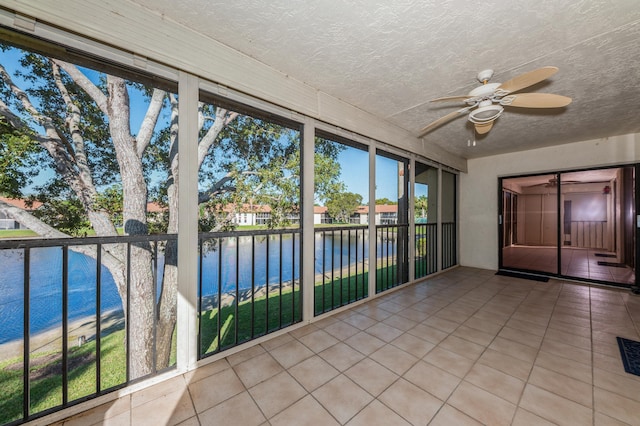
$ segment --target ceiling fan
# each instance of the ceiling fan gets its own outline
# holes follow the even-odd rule
[[[552,177],[546,182],[541,183],[533,185],[531,185],[532,187],[539,186],[543,186],[547,188],[554,188],[558,186],[558,180],[556,177]],[[583,183],[586,183],[578,180],[572,180],[562,179],[561,181],[562,185],[569,185]]]
[[[446,115],[424,127],[419,133],[419,137],[422,137],[436,128],[468,112],[468,120],[474,124],[475,131],[479,134],[487,134],[493,126],[494,121],[501,115],[504,110],[503,106],[529,108],[557,108],[564,107],[570,104],[572,99],[568,97],[554,94],[542,93],[514,93],[547,79],[558,71],[558,67],[546,66],[520,75],[503,83],[487,83],[493,75],[494,71],[490,69],[484,70],[478,73],[477,78],[483,84],[465,95],[444,97],[435,99],[430,102],[461,101],[467,104],[465,107]]]

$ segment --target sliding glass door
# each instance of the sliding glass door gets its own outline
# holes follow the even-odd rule
[[[551,275],[619,285],[633,285],[636,281],[635,271],[638,254],[636,250],[637,232],[636,214],[637,190],[635,180],[637,165],[612,168],[501,178],[500,219],[500,269]]]
[[[558,269],[558,178],[556,174],[547,174],[542,175],[503,179],[502,190],[502,238],[503,244],[502,251],[502,263],[501,267],[505,268],[539,272],[556,273]]]

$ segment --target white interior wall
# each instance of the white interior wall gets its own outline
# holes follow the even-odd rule
[[[640,133],[579,142],[534,150],[468,160],[468,173],[460,174],[460,226],[460,265],[497,270],[498,263],[498,177],[511,176],[533,173],[587,168],[640,162]],[[489,139],[482,143],[491,143]]]

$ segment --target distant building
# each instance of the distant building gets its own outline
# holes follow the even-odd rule
[[[13,206],[21,209],[27,211],[32,211],[37,209],[42,206],[42,202],[35,201],[30,205],[27,204],[26,200],[20,199],[10,198],[4,197],[0,197],[0,201],[2,201]],[[19,222],[0,211],[0,230],[8,230],[25,229],[29,229],[23,225]]]
[[[326,206],[314,206],[314,224],[329,224],[333,223],[333,220],[328,213],[328,210]]]
[[[392,225],[398,223],[398,205],[375,205],[375,225]]]
[[[31,212],[42,207],[43,203],[39,201],[34,201],[30,206],[25,199],[19,199],[3,197],[0,197],[0,201],[4,202],[27,212]],[[0,211],[0,230],[28,229],[28,228],[4,213]],[[149,202],[147,205],[147,211],[150,221],[159,221],[162,214],[166,213],[167,209],[156,202]],[[120,223],[119,226],[123,226]]]
[[[232,215],[231,222],[237,225],[242,226],[265,225],[268,223],[271,218],[271,210],[270,206],[257,204],[257,205],[246,203],[238,207],[234,204],[228,204],[222,210]]]
[[[375,205],[375,224],[377,225],[398,224],[398,205]],[[349,223],[363,225],[368,224],[369,211],[369,207],[365,205],[366,206],[359,206],[355,212],[350,217]],[[333,223],[333,218],[328,214],[327,207],[323,206],[314,206],[314,224],[328,224]]]

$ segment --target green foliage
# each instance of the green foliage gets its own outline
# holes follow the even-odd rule
[[[381,198],[375,200],[375,205],[397,205],[398,203],[397,199],[396,201],[389,200],[388,198]]]
[[[349,223],[349,218],[358,208],[362,203],[362,195],[349,192],[334,193],[326,204],[328,214],[335,220],[341,223]]]
[[[415,218],[427,218],[428,208],[428,197],[423,195],[415,198],[414,203],[414,209],[415,215],[414,213]]]
[[[96,210],[107,211],[112,222],[117,226],[122,226],[123,220],[122,214],[123,206],[123,196],[121,184],[115,184],[103,191],[97,198],[94,206]]]
[[[200,190],[209,193],[201,209],[200,229],[204,231],[229,227],[229,213],[243,209],[245,204],[270,206],[271,212],[269,227],[289,226],[300,211],[300,131],[254,113],[250,115],[236,114],[218,105],[202,102],[201,107],[202,126],[200,136],[204,137],[215,125],[216,137],[199,170]],[[119,164],[113,144],[109,120],[93,99],[61,68],[60,80],[80,113],[79,130],[88,163],[88,169],[96,189],[104,188],[96,200],[96,209],[107,211],[116,226],[122,223],[122,190],[120,186],[120,168],[128,165]],[[73,109],[67,107],[54,76],[55,62],[48,57],[0,44],[2,50],[12,52],[8,57],[20,56],[20,66],[14,77],[42,115],[49,118],[73,160],[77,149],[67,122]],[[28,134],[17,134],[5,124],[0,123],[0,192],[12,196],[23,196],[24,188],[31,184],[40,171],[54,165],[48,153]],[[175,97],[167,95],[152,142],[141,155],[143,172],[148,184],[148,197],[167,206],[167,190],[174,181],[169,166],[176,153],[175,144]],[[72,200],[74,194],[58,172],[40,182],[35,197],[55,210],[42,216],[50,223],[75,233],[85,225],[74,201],[69,202],[67,219],[60,200]],[[316,193],[322,201],[343,190],[337,156],[344,146],[317,137],[315,151]],[[7,85],[0,84],[0,96],[16,115],[23,119],[34,135],[42,130],[41,119],[29,113]],[[127,86],[130,111],[142,110],[148,106],[154,90],[149,86],[128,80]],[[78,70],[86,75],[105,96],[110,96],[106,74],[78,66]],[[169,214],[165,212],[153,214],[148,225],[150,232],[165,232]],[[212,208],[232,204],[231,211],[211,213]],[[126,108],[112,114],[130,114]],[[226,180],[222,187],[217,186],[222,180]],[[136,129],[130,129],[134,138]]]
[[[81,110],[80,132],[86,146],[89,164],[93,172],[93,178],[97,185],[107,185],[116,182],[119,178],[119,168],[112,142],[107,118],[87,93],[78,86],[65,72],[61,70],[61,78],[73,101]],[[15,73],[24,79],[30,86],[23,90],[38,104],[39,110],[46,116],[50,118],[55,126],[58,133],[68,141],[72,140],[72,136],[66,124],[69,111],[54,80],[52,70],[52,63],[50,59],[38,54],[25,52],[20,62],[22,69]],[[36,127],[40,124],[30,117],[24,114],[24,107],[14,98],[13,108],[29,118],[34,123]],[[101,73],[97,86],[107,95],[106,77]],[[87,74],[88,70],[80,68]]]
[[[39,145],[31,139],[31,135],[27,134],[22,134],[16,130],[2,117],[0,117],[0,194],[13,198],[20,198],[23,194],[23,188],[31,183],[33,177],[37,175],[38,169],[38,159],[36,155],[39,151]]]
[[[87,235],[88,230],[91,227],[85,210],[80,201],[75,198],[63,199],[44,199],[42,206],[32,211],[34,216],[57,229],[67,234],[79,237]],[[33,202],[34,198],[27,200]]]
[[[342,144],[325,139],[316,137],[315,141],[314,170],[315,198],[324,204],[336,194],[345,191],[345,185],[340,179],[341,171],[341,167],[337,160],[338,154],[346,148]]]

